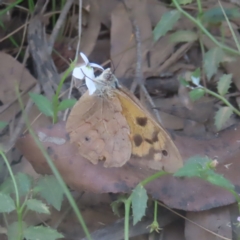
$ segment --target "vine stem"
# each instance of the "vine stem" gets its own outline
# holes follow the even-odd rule
[[[226,98],[208,89],[204,87],[204,91],[207,93],[208,93],[213,96],[220,100],[232,109],[234,113],[236,113],[239,117],[240,115],[240,111],[235,108]]]
[[[125,213],[124,230],[124,240],[128,240],[129,238],[129,222],[130,208],[132,200],[132,193],[124,202],[125,209]],[[164,175],[170,174],[164,171],[160,171],[156,173],[145,179],[138,184],[139,185],[144,186],[150,182]]]
[[[190,14],[183,10],[179,4],[178,4],[177,0],[173,0],[173,3],[178,10],[186,17],[194,23],[200,28],[202,32],[206,34],[216,45],[224,50],[228,51],[228,52],[233,54],[240,55],[240,52],[223,44],[218,41],[217,40],[202,24],[198,19],[193,18]]]

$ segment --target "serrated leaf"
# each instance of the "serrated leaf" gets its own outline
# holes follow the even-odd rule
[[[153,31],[153,38],[155,42],[158,41],[159,38],[165,35],[168,31],[172,30],[172,29],[174,25],[179,19],[181,15],[179,11],[175,10],[171,10],[173,11],[169,11],[165,13],[164,13],[162,17],[156,26]]]
[[[0,213],[8,213],[14,210],[15,210],[15,205],[13,200],[9,195],[2,193],[0,193]]]
[[[139,185],[133,190],[132,195],[132,201],[133,219],[133,225],[134,225],[139,221],[140,221],[145,214],[145,211],[147,206],[147,202],[148,198],[147,193],[145,189],[142,185]]]
[[[46,204],[45,205],[42,201],[35,199],[28,199],[26,203],[26,205],[28,209],[39,213],[50,214],[49,208],[48,208]]]
[[[215,119],[215,125],[217,129],[217,130],[221,130],[222,127],[230,117],[232,114],[233,113],[232,108],[228,107],[222,107],[216,112]]]
[[[70,108],[74,106],[77,101],[76,99],[64,99],[66,100],[62,100],[60,103],[58,107],[58,111],[63,111],[67,109],[68,108]]]
[[[216,173],[212,171],[211,170],[211,174],[208,174],[207,178],[205,179],[212,184],[222,187],[222,188],[234,190],[235,187],[234,186],[232,183],[221,175]]]
[[[30,96],[33,102],[35,103],[39,110],[41,112],[45,115],[49,117],[53,117],[54,113],[53,114],[53,109],[52,102],[44,96],[40,94],[33,93],[29,93]]]
[[[220,62],[222,62],[225,54],[224,53],[222,49],[218,47],[217,47],[210,49],[204,56],[204,69],[207,76],[208,80],[210,80],[212,76],[216,73],[219,66]]]
[[[222,96],[224,96],[228,91],[230,87],[232,80],[232,74],[224,74],[220,79],[218,83],[217,89],[218,87],[218,93]]]
[[[225,21],[225,17],[221,8],[222,7],[215,7],[213,8],[203,12],[202,19],[203,21],[211,23],[219,23],[223,21]],[[224,8],[224,11],[228,19],[230,20],[234,18],[240,17],[240,13],[238,9],[236,8]]]
[[[26,174],[22,173],[17,173],[19,174],[15,175],[15,180],[17,184],[18,192],[19,195],[22,196],[26,195],[29,191],[30,191],[31,187],[32,180],[30,176]],[[15,195],[15,189],[11,178],[7,178],[4,182],[0,187],[0,191],[6,194],[10,194],[14,193]]]
[[[203,96],[204,96],[205,92],[204,89],[200,88],[195,88],[197,89],[194,89],[189,92],[189,96],[192,101],[195,101],[199,99]]]
[[[59,211],[60,210],[63,198],[63,190],[59,184],[57,180],[54,176],[45,176],[39,180],[37,185],[40,189],[39,193],[43,199],[44,198],[47,202],[49,204],[50,204]]]
[[[4,128],[8,125],[8,122],[2,121],[0,121],[0,130]]]
[[[175,33],[171,34],[170,39],[170,41],[174,43],[175,42],[192,42],[197,40],[198,39],[198,35],[194,32],[189,30],[181,30],[177,31]]]
[[[209,164],[211,161],[208,157],[194,156],[187,160],[182,168],[181,168],[176,172],[174,174],[175,177],[201,177],[203,172],[206,170],[207,164]]]
[[[20,238],[21,232],[19,232],[19,223],[17,222],[13,222],[12,224],[8,226],[7,237],[8,235],[8,240],[11,240],[22,239]],[[24,230],[27,226],[27,225],[23,220],[22,222],[22,227]]]
[[[30,226],[30,227],[24,230],[23,234],[26,239],[27,240],[53,240],[61,238],[65,237],[64,236],[56,231],[57,230],[48,227],[40,226]]]

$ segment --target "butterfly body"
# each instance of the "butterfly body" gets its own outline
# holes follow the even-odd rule
[[[125,88],[120,86],[116,77],[112,74],[110,69],[106,69],[100,76],[94,79],[96,91],[91,95],[87,92],[83,95],[73,108],[67,121],[66,128],[70,135],[71,142],[77,144],[79,149],[80,154],[96,165],[100,160],[104,161],[104,167],[122,167],[131,157],[135,157],[138,162],[140,167],[146,167],[157,170],[164,170],[173,172],[182,166],[182,160],[178,150],[165,130],[161,127],[141,104],[137,98]]]

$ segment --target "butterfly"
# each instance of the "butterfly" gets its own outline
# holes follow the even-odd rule
[[[88,91],[80,98],[71,111],[66,124],[66,129],[70,136],[70,141],[78,146],[79,152],[82,156],[94,164],[98,164],[98,162],[103,161],[103,166],[107,168],[116,167],[120,167],[127,163],[132,158],[136,159],[140,167],[146,167],[156,170],[164,170],[168,172],[174,172],[182,166],[182,159],[180,153],[167,132],[163,128],[142,105],[138,99],[128,90],[124,87],[120,85],[117,79],[109,68],[104,70],[101,74],[93,80],[96,90],[91,95]]]

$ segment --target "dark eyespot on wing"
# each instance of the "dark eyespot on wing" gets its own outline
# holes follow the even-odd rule
[[[168,152],[166,150],[162,150],[163,157],[164,156],[168,156]]]
[[[158,132],[154,132],[152,136],[152,140],[153,142],[157,142],[159,140],[158,137]]]
[[[141,145],[143,141],[142,137],[140,136],[142,135],[137,134],[135,135],[134,135],[133,139],[135,144],[137,147]]]
[[[148,119],[145,117],[137,117],[136,120],[137,124],[143,127],[146,126]]]

